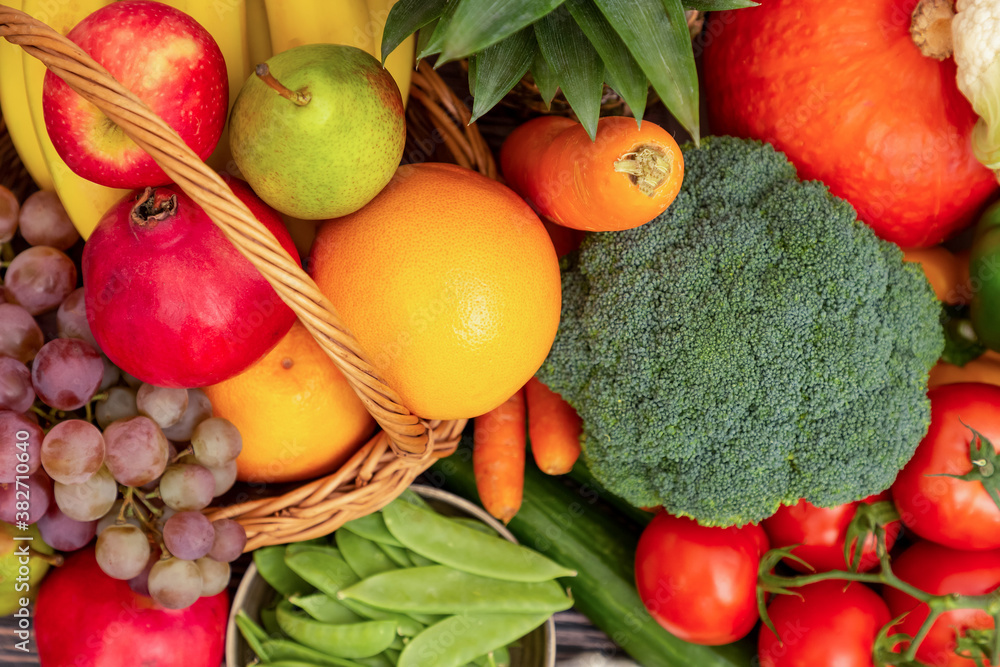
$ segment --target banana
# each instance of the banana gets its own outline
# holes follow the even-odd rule
[[[84,239],[88,237],[104,213],[115,203],[127,194],[127,190],[107,188],[76,175],[59,156],[50,140],[45,126],[42,105],[42,94],[45,66],[35,58],[25,55],[23,59],[23,71],[27,109],[34,127],[37,140],[52,178],[53,186],[73,223]],[[68,0],[59,4],[47,0],[22,0],[22,9],[64,35],[87,15],[108,4],[112,0]]]
[[[54,185],[39,142],[35,132],[34,125],[25,102],[26,98],[23,63],[26,56],[21,47],[0,39],[0,111],[5,119],[8,132],[19,157],[37,186],[44,190],[52,190]],[[22,10],[22,0],[9,0],[9,6]]]
[[[193,18],[212,35],[222,52],[226,63],[229,83],[229,104],[231,108],[252,67],[250,58],[247,31],[247,6],[245,0],[162,0],[167,4],[188,14]],[[235,167],[232,163],[227,124],[216,148],[205,162],[217,171],[235,172]]]
[[[265,0],[246,0],[247,30],[247,36],[250,64],[245,76],[251,76],[254,67],[270,58],[273,54],[268,20],[266,11]]]
[[[409,36],[394,50],[387,56],[384,65],[393,77],[401,93],[404,107],[407,103],[412,76],[415,66],[415,34]],[[384,29],[388,14],[398,0],[368,0],[375,52],[375,56],[381,60],[381,46]]]
[[[336,0],[335,4],[327,0],[265,0],[272,47],[274,55],[303,44],[328,43],[354,46],[374,55],[374,44],[371,31],[367,29],[370,21],[368,6],[365,0]]]

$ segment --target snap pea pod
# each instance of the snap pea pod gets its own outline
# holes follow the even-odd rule
[[[346,598],[339,601],[347,608],[364,618],[370,620],[376,620],[391,621],[397,624],[397,632],[401,635],[411,637],[421,632],[427,626],[406,614],[376,608],[358,601]]]
[[[411,489],[408,488],[401,493],[398,497],[398,499],[420,508],[430,511],[434,511],[424,498]]]
[[[496,531],[491,527],[485,523],[477,519],[469,517],[451,517],[450,520],[461,525],[478,531],[485,534],[493,536],[497,536]]]
[[[401,651],[396,649],[390,648],[383,653],[391,663],[393,665],[397,665]]]
[[[276,619],[276,610],[273,606],[260,609],[259,614],[263,627],[269,637],[284,636],[284,632],[280,628]]]
[[[253,560],[260,575],[270,586],[283,596],[289,596],[295,594],[305,594],[311,592],[314,588],[288,568],[284,560],[286,548],[284,545],[278,545],[259,548],[253,551]]]
[[[285,562],[293,572],[325,594],[335,596],[343,588],[358,582],[359,578],[336,550],[330,546],[322,550],[316,549],[306,550],[286,557]]]
[[[297,661],[281,661],[277,662],[273,662],[265,663],[270,667],[323,667],[323,663],[317,663]],[[252,663],[246,667],[255,667]]]
[[[509,667],[510,663],[510,654],[507,646],[503,646],[484,655],[480,656],[469,663],[468,667]]]
[[[397,636],[386,650],[386,654],[390,659],[392,659],[390,651],[401,651],[405,646],[409,638],[406,638],[401,636]]]
[[[394,563],[400,567],[411,567],[415,564],[409,558],[407,550],[401,547],[398,547],[383,543],[377,543],[378,546]]]
[[[506,645],[538,627],[550,617],[549,613],[514,614],[492,613],[468,613],[452,616],[429,628],[409,642],[403,650],[397,663],[398,667],[461,667],[481,656]]]
[[[439,564],[434,561],[412,551],[407,550],[407,555],[412,562],[413,566],[421,567]]]
[[[268,639],[266,632],[260,626],[253,622],[243,610],[237,611],[236,622],[237,627],[251,649],[258,657],[265,661],[269,660],[270,656],[263,645]]]
[[[305,661],[311,664],[321,665],[325,667],[362,667],[359,663],[345,659],[327,655],[319,651],[290,640],[269,640],[263,643],[263,648],[267,654],[266,662],[279,661]]]
[[[570,608],[573,602],[557,582],[514,582],[479,576],[441,565],[396,570],[375,575],[343,589],[338,594],[338,599],[354,599],[379,608],[407,613],[456,614],[468,612],[523,613],[552,613]]]
[[[481,576],[520,582],[542,582],[560,577],[575,576],[576,572],[562,566],[537,552],[506,540],[496,534],[490,535],[456,522],[437,513],[403,502],[394,501],[388,504],[382,511],[387,528],[406,548],[444,565]]]
[[[324,623],[343,624],[361,622],[363,618],[336,599],[323,593],[316,593],[306,596],[292,596],[288,599],[292,604],[302,609],[314,619]]]
[[[298,543],[293,543],[286,546],[285,556],[286,560],[290,556],[307,551],[320,551],[322,552],[337,551],[336,548],[327,543],[320,543],[314,541],[310,542]]]
[[[395,667],[395,661],[391,661],[384,651],[383,653],[367,658],[360,658],[356,659],[357,662],[365,667]]]
[[[359,623],[338,625],[320,623],[303,614],[297,614],[289,601],[284,600],[277,607],[277,621],[282,630],[292,639],[299,643],[332,656],[350,659],[368,657],[381,653],[393,643],[397,636],[395,624],[389,621],[368,621]]]
[[[337,531],[337,545],[343,558],[357,575],[362,579],[368,576],[391,570],[398,569],[398,567],[376,543],[353,533],[349,531]]]
[[[380,512],[375,512],[363,517],[349,521],[343,524],[341,528],[360,536],[378,543],[402,548],[402,544],[390,533],[386,527],[382,516]]]

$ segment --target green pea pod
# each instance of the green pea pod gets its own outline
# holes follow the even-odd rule
[[[276,611],[275,607],[266,607],[260,609],[259,614],[261,623],[269,638],[274,637],[280,637],[285,635],[278,625],[276,618]]]
[[[514,613],[552,613],[570,608],[573,602],[557,582],[515,582],[479,576],[441,565],[396,570],[372,576],[340,591],[337,599],[354,599],[378,608],[407,613],[452,614],[479,612]]]
[[[395,667],[396,663],[384,652],[383,653],[370,657],[357,659],[357,662],[365,667]]]
[[[355,623],[365,619],[352,611],[339,601],[332,597],[323,593],[315,593],[307,596],[292,596],[288,599],[292,604],[302,609],[315,620],[326,623],[338,624]]]
[[[391,651],[402,651],[406,644],[409,639],[408,637],[397,636],[393,641],[389,648],[385,650],[387,655],[391,659]]]
[[[550,617],[549,613],[518,614],[488,613],[467,613],[450,617],[429,628],[409,642],[403,650],[398,661],[398,667],[461,667],[478,657],[500,648],[525,635],[541,625]]]
[[[438,563],[415,552],[407,550],[406,553],[413,565],[420,567],[438,564]]]
[[[391,648],[386,650],[383,654],[394,666],[398,664],[399,657],[402,649],[395,649]]]
[[[286,557],[285,562],[292,571],[327,595],[335,596],[343,588],[358,582],[359,578],[342,557],[335,549],[329,547],[324,550],[310,549]]]
[[[321,665],[325,667],[362,667],[359,663],[345,659],[327,655],[314,649],[289,640],[268,640],[263,646],[268,654],[268,662],[277,661],[304,661],[310,664]]]
[[[424,498],[411,489],[407,488],[398,496],[398,500],[400,500],[422,509],[429,511],[434,511]]]
[[[316,551],[327,552],[332,551],[336,552],[338,550],[327,542],[321,543],[314,541],[309,542],[293,543],[286,546],[285,558],[300,553],[307,551]]]
[[[271,658],[264,645],[268,639],[267,633],[258,625],[242,610],[237,612],[236,621],[237,627],[247,643],[253,651],[261,660],[267,661]]]
[[[402,568],[412,567],[414,564],[410,559],[408,555],[408,551],[404,548],[382,543],[377,543],[377,546],[385,553],[388,558],[398,566]]]
[[[342,556],[356,574],[361,578],[399,568],[376,543],[359,536],[349,531],[337,531],[337,544]]]
[[[477,519],[470,517],[451,517],[450,520],[454,522],[488,535],[497,536],[497,534],[495,530],[487,524]]]
[[[392,502],[382,510],[388,530],[408,549],[437,562],[472,574],[519,582],[542,582],[560,577],[575,576],[576,572],[566,568],[533,550],[508,541],[496,534],[488,535],[433,512],[404,503]]]
[[[338,601],[346,607],[362,617],[369,620],[391,621],[397,624],[397,631],[398,635],[414,636],[425,628],[425,624],[419,622],[410,616],[402,613],[376,608],[359,601],[345,598]]]
[[[352,520],[345,523],[340,527],[357,535],[381,544],[385,544],[396,547],[402,547],[402,545],[388,530],[385,525],[381,512],[374,512],[358,519]]]
[[[973,292],[970,305],[970,319],[979,341],[992,350],[1000,351],[1000,202],[988,207],[980,218],[976,228],[970,254],[969,275]]]
[[[303,614],[296,613],[292,605],[286,601],[282,601],[277,608],[277,621],[282,630],[292,639],[304,645],[332,656],[349,659],[369,657],[382,652],[391,645],[397,636],[395,623],[388,621],[368,621],[359,623],[339,625],[321,623]]]
[[[306,594],[315,589],[286,566],[284,559],[286,549],[285,545],[278,545],[259,548],[253,551],[253,560],[261,577],[274,589],[283,596],[288,596],[296,594]]]
[[[324,663],[320,663],[296,661],[286,661],[281,661],[267,663],[268,667],[323,667]]]

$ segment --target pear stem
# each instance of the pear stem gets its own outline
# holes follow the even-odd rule
[[[299,106],[304,106],[310,101],[311,97],[309,93],[302,91],[292,91],[278,81],[270,72],[267,63],[261,63],[255,66],[255,74],[265,83],[281,95]]]

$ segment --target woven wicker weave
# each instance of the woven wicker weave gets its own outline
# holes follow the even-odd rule
[[[210,518],[231,517],[243,524],[248,534],[247,550],[273,544],[304,540],[328,534],[345,522],[376,510],[397,496],[436,459],[453,452],[466,421],[426,421],[410,413],[374,370],[329,303],[298,263],[286,254],[271,234],[260,224],[213,170],[206,166],[166,124],[76,45],[21,11],[0,4],[0,35],[41,61],[81,95],[100,108],[155,159],[174,182],[208,213],[220,230],[264,276],[338,366],[380,426],[379,432],[336,473],[297,487],[283,495],[207,510]],[[476,128],[467,126],[469,111],[426,64],[414,75],[408,124],[412,146],[419,146],[420,136],[429,137],[435,149],[409,161],[440,159],[442,145],[456,162],[495,178],[497,169],[489,150]],[[0,169],[8,169],[6,157]]]

